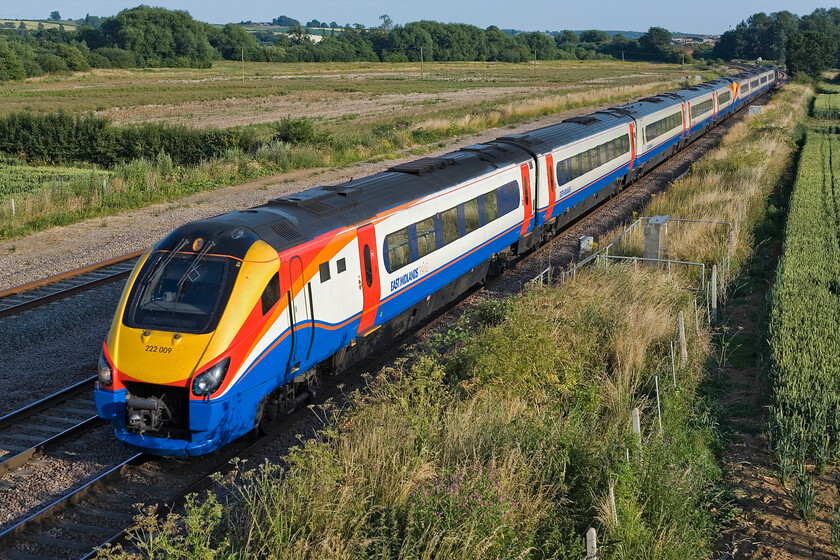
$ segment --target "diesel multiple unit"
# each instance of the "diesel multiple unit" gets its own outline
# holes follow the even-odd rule
[[[317,391],[322,374],[341,371],[380,344],[411,327],[479,281],[501,272],[515,257],[549,239],[557,231],[633,181],[779,82],[778,70],[768,67],[574,118],[552,126],[396,166],[376,175],[275,199],[257,207],[186,224],[146,251],[130,276],[102,350],[95,398],[99,416],[112,421],[116,436],[132,448],[159,455],[196,455],[208,453],[253,430],[269,428]]]

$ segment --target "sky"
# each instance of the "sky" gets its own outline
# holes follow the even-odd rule
[[[833,0],[606,0],[310,0],[304,1],[210,0],[0,0],[0,19],[46,19],[53,10],[58,10],[64,19],[78,19],[87,15],[108,16],[141,3],[149,5],[189,11],[194,18],[211,23],[226,23],[244,21],[268,21],[281,15],[287,15],[305,23],[312,20],[373,26],[380,25],[379,15],[388,14],[396,25],[424,19],[450,23],[467,23],[483,28],[493,25],[505,29],[511,28],[527,31],[602,29],[607,30],[644,31],[653,26],[663,27],[671,31],[701,34],[720,34],[756,12],[773,12],[787,10],[799,15],[807,14],[819,7],[832,8]]]

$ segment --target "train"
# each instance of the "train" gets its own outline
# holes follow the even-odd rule
[[[116,437],[134,450],[156,455],[195,456],[209,453],[245,435],[273,430],[289,414],[316,395],[325,375],[339,374],[364,356],[408,330],[475,285],[503,272],[519,256],[546,242],[561,229],[619,191],[778,84],[781,75],[776,67],[764,67],[572,118],[529,132],[509,135],[442,155],[394,165],[382,173],[269,200],[265,204],[182,225],[144,253],[127,281],[100,355],[94,396],[98,415],[112,423]]]

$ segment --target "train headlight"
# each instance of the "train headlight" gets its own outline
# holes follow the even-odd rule
[[[98,363],[98,382],[100,386],[111,386],[113,381],[112,369],[105,356],[104,351],[103,351],[100,356]]]
[[[219,388],[223,381],[230,362],[230,357],[228,357],[213,366],[195,377],[192,386],[193,393],[197,396],[203,396],[211,394]]]

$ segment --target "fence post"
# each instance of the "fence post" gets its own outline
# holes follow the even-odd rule
[[[658,381],[658,374],[655,378],[655,382],[657,402],[657,407],[660,435],[663,433],[661,408]]]
[[[684,367],[688,359],[687,348],[686,333],[685,335],[684,315],[682,309],[678,314],[679,341],[681,354],[680,365],[682,367]],[[695,311],[696,313],[696,306]]]
[[[670,354],[672,369],[673,388],[676,388],[676,373],[675,358],[674,345],[673,341],[670,341]]]
[[[597,533],[595,528],[591,527],[586,531],[586,560],[597,560],[598,556],[597,543]]]
[[[12,217],[15,217],[16,213],[15,201],[12,197],[11,201],[12,215]]]
[[[710,319],[711,324],[715,324],[717,321],[717,265],[715,264],[712,268],[711,293],[710,302],[711,306]]]

